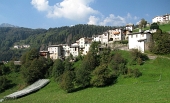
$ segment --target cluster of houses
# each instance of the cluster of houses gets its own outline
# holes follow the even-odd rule
[[[166,15],[158,16],[157,16],[152,19],[152,23],[166,23],[170,22],[170,14],[164,14]]]
[[[127,46],[128,50],[133,49],[137,49],[143,53],[144,53],[144,51],[148,49],[148,44],[150,41],[151,32],[150,30],[146,31],[140,31],[132,34],[133,26],[134,25],[130,24],[125,26],[127,27],[123,29],[120,28],[118,29],[109,30],[99,35],[95,35],[90,38],[88,37],[83,37],[78,40],[74,43],[70,45],[67,44],[51,45],[48,46],[48,50],[46,51],[40,51],[40,55],[46,57],[46,58],[49,57],[54,60],[57,59],[66,58],[70,56],[71,54],[73,57],[77,57],[79,55],[86,55],[88,52],[90,48],[91,43],[95,41],[96,42],[100,42],[102,47],[111,47],[111,46],[115,41],[119,41],[128,40],[128,44]]]
[[[14,49],[18,49],[25,48],[29,48],[31,46],[29,45],[14,45]]]

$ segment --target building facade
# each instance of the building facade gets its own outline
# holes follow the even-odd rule
[[[157,22],[162,23],[168,23],[170,20],[170,14],[164,14],[166,15],[158,16],[157,16],[152,19],[152,23],[159,23]]]
[[[60,45],[49,45],[48,48],[50,58],[54,60],[56,59],[60,59],[62,57],[62,53],[61,49],[62,51],[62,46]]]
[[[149,32],[141,32],[137,33],[132,33],[127,35],[129,36],[128,39],[129,43],[128,48],[131,49],[137,49],[143,53],[147,50],[148,50],[148,45],[150,41],[151,33]]]

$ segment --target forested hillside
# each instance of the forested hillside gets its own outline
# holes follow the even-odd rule
[[[20,43],[26,39],[30,36],[32,35],[41,34],[47,31],[44,29],[35,29],[23,28],[7,27],[1,27],[0,30],[0,61],[4,61],[11,60],[11,58],[15,58],[15,53],[16,55],[17,59],[23,50],[14,50],[10,48],[14,46],[14,44],[19,43]]]
[[[50,44],[56,44],[65,43],[69,44],[74,42],[81,37],[90,37],[93,35],[101,34],[102,33],[107,30],[111,29],[114,27],[104,26],[84,25],[80,24],[70,27],[69,26],[54,28],[49,28],[48,30],[44,29],[36,29],[24,28],[20,28],[4,27],[0,28],[0,61],[8,61],[12,59],[17,60],[19,60],[20,57],[24,51],[27,51],[24,49],[13,49],[13,46],[16,44],[20,45],[21,44],[28,44],[32,47],[30,48],[37,48],[46,49],[46,47]]]

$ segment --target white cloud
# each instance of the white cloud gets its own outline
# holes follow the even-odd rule
[[[136,21],[136,25],[139,25],[141,21],[141,20],[137,22]]]
[[[130,13],[128,13],[127,16],[128,19],[132,19],[132,17]]]
[[[101,17],[101,18],[94,16],[90,16],[89,19],[88,24],[98,25],[107,26],[121,26],[126,24],[126,18],[124,18],[120,16],[116,16],[113,14],[111,14],[107,17]]]
[[[106,25],[115,26],[119,26],[127,24],[126,23],[126,22],[125,18],[124,18],[120,16],[115,16],[114,14],[110,14],[109,17],[107,17],[101,22],[98,24],[106,26]]]
[[[124,25],[128,22],[132,20],[138,20],[138,18],[137,16],[133,16],[129,13],[127,13],[127,15],[123,17],[121,16],[116,16],[113,14],[111,14],[107,17],[106,17],[101,13],[99,11],[95,10],[91,7],[90,6],[91,2],[92,4],[94,0],[64,0],[61,2],[59,2],[54,5],[49,5],[49,0],[32,0],[31,3],[38,11],[44,12],[48,13],[45,15],[49,18],[64,18],[76,21],[87,22],[87,24],[99,25],[110,26],[119,26]]]
[[[32,0],[31,4],[38,10],[41,11],[47,11],[47,17],[52,18],[61,18],[61,17],[73,20],[83,20],[87,18],[91,15],[99,13],[97,10],[95,10],[89,6],[92,1],[93,3],[93,0],[63,0],[62,2],[58,3],[57,2],[54,6],[50,6],[48,3],[48,0]]]
[[[99,20],[100,19],[94,16],[90,16],[89,19],[88,23],[86,24],[94,25],[98,25]]]
[[[134,20],[136,20],[140,18],[136,16],[135,17],[134,15]]]
[[[37,10],[42,11],[48,11],[49,9],[49,7],[48,0],[32,0],[31,3]]]

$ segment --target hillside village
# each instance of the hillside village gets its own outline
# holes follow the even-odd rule
[[[131,24],[130,24],[125,26],[127,27],[123,29],[122,28],[110,30],[107,31],[102,34],[98,35],[95,35],[91,37],[83,37],[78,40],[74,43],[69,46],[68,44],[50,45],[48,46],[48,50],[46,50],[40,51],[40,55],[43,56],[45,56],[47,59],[48,55],[51,59],[55,60],[56,59],[66,58],[71,55],[70,54],[74,57],[77,57],[80,53],[81,55],[85,55],[88,53],[90,46],[92,42],[99,42],[101,43],[101,47],[99,48],[109,47],[112,49],[116,48],[115,47],[113,44],[114,42],[119,41],[125,41],[125,40],[129,42],[129,44],[127,45],[123,45],[123,48],[119,48],[122,49],[126,50],[133,49],[137,49],[144,53],[144,51],[148,49],[147,44],[149,42],[151,33],[153,33],[154,32],[149,30],[145,31],[141,31],[141,30],[138,32],[132,33],[133,29],[133,25]]]
[[[151,29],[152,25],[144,29],[143,30],[143,25],[139,28],[134,31],[134,24],[128,24],[124,27],[111,29],[104,32],[100,34],[96,34],[91,37],[82,37],[77,40],[73,43],[69,44],[62,44],[52,45],[48,45],[47,49],[43,48],[39,52],[34,48],[21,56],[22,66],[20,61],[9,62],[9,64],[6,63],[7,67],[3,66],[3,62],[1,68],[5,68],[0,71],[1,75],[7,75],[11,76],[12,72],[15,72],[16,74],[21,73],[24,81],[27,85],[33,83],[33,84],[24,89],[13,93],[4,97],[4,99],[0,99],[0,102],[10,99],[15,99],[31,93],[41,88],[49,83],[51,79],[40,79],[43,78],[52,78],[56,79],[51,81],[56,85],[56,80],[61,89],[62,89],[68,93],[71,93],[83,89],[90,87],[102,87],[106,86],[113,87],[109,85],[116,85],[119,78],[122,81],[129,78],[135,80],[131,86],[145,84],[145,82],[149,83],[146,78],[149,70],[149,80],[154,77],[153,83],[162,82],[161,79],[167,77],[163,73],[160,73],[160,70],[154,74],[153,71],[158,68],[163,68],[159,64],[159,56],[153,59],[154,64],[150,62],[147,54],[141,54],[150,49],[149,46],[152,41],[153,33],[156,33],[153,35],[158,35],[159,40],[161,41],[165,40],[165,42],[169,45],[166,40],[170,39],[162,39],[161,37],[162,31],[159,29]],[[164,15],[153,18],[153,24],[155,23],[159,27],[157,24],[165,24],[170,22],[170,14]],[[18,44],[13,46],[14,50],[20,50],[28,48],[31,48],[31,45],[26,45],[27,43],[22,44]],[[93,48],[92,52],[90,47],[94,42],[99,42],[99,48]],[[6,86],[0,88],[3,91],[12,87],[6,88],[10,85],[6,82]],[[7,81],[6,78],[0,78],[1,81],[4,80],[2,83]],[[127,53],[125,57],[120,54],[121,53]],[[170,33],[165,33],[168,38]],[[127,51],[119,51],[116,49],[125,50]],[[9,71],[2,71],[9,68]],[[165,48],[170,48],[166,44]],[[123,85],[121,83],[121,82],[117,86]],[[160,34],[156,31],[160,30]],[[98,49],[96,53],[94,49]],[[126,52],[131,50],[133,52]],[[140,80],[136,78],[141,77]],[[159,46],[158,48],[164,49]],[[101,50],[103,52],[97,52]],[[81,57],[79,58],[75,58],[79,56]],[[74,58],[68,58],[72,56]],[[158,64],[158,67],[154,65]],[[141,78],[145,78],[142,81]],[[21,87],[23,84],[19,84]],[[82,57],[79,55],[84,55]],[[162,70],[161,72],[166,72]],[[21,76],[15,77],[17,78]],[[138,80],[139,82],[135,81]]]
[[[97,35],[93,35],[92,37],[83,37],[79,39],[74,43],[70,45],[66,44],[50,45],[48,46],[48,50],[44,50],[40,51],[40,55],[46,57],[47,59],[48,55],[51,59],[55,60],[56,59],[66,58],[71,55],[74,57],[76,57],[80,54],[82,55],[86,55],[89,50],[90,46],[92,42],[99,42],[101,43],[101,47],[99,48],[110,47],[111,49],[115,49],[115,45],[113,45],[114,42],[119,41],[128,41],[128,43],[127,45],[123,45],[123,49],[122,46],[122,44],[119,49],[128,50],[133,49],[137,49],[143,53],[147,50],[149,49],[148,46],[150,39],[151,33],[153,33],[157,31],[155,30],[146,30],[144,31],[140,29],[139,30],[138,32],[133,32],[134,25],[132,24],[127,24],[125,28],[119,28],[106,31],[101,34]],[[158,16],[157,16],[152,19],[152,23],[159,23],[163,24],[164,23],[168,23],[170,20],[170,14],[164,14],[166,15]]]

